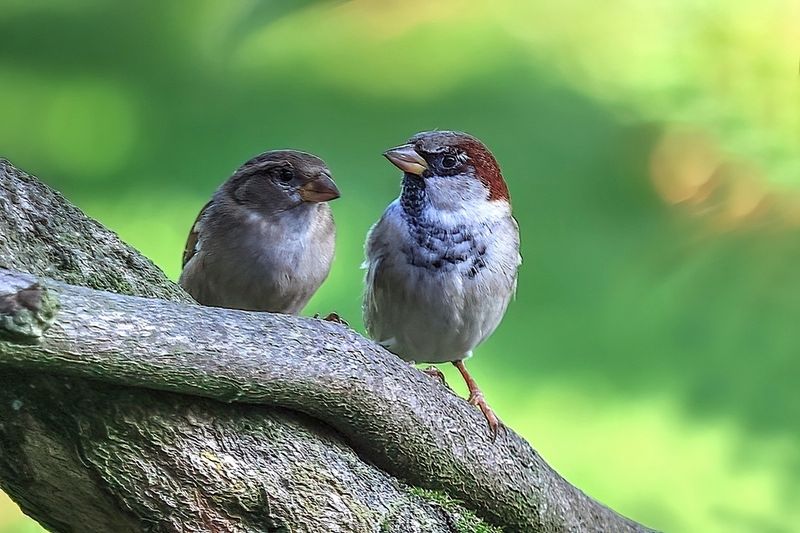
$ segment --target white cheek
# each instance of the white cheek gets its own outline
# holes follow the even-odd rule
[[[438,209],[451,211],[469,209],[486,202],[490,193],[483,184],[473,176],[468,174],[461,174],[452,176],[427,178],[426,183],[426,192],[431,205]]]
[[[482,182],[470,175],[456,175],[456,176],[432,178],[426,184],[426,192],[430,203],[425,209],[428,215],[438,219],[444,224],[449,225],[472,224],[496,220],[509,216],[511,212],[510,204],[506,201],[488,201],[489,192]]]

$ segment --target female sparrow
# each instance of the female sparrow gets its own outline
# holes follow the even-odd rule
[[[244,163],[215,193],[199,214],[188,237],[183,256],[183,270],[179,280],[180,285],[202,305],[295,314],[301,310],[328,275],[334,253],[335,227],[328,201],[339,197],[339,192],[325,163],[312,154],[291,150],[278,150],[263,153]]]
[[[477,385],[464,366],[464,361],[498,326],[516,289],[518,268],[521,263],[518,225],[512,215],[508,189],[493,154],[477,139],[462,132],[435,131],[416,134],[407,144],[386,151],[383,155],[404,172],[401,195],[390,204],[378,222],[371,228],[366,241],[366,286],[363,305],[364,321],[370,335],[389,350],[408,361],[437,363],[452,362],[459,370],[469,389],[469,402],[481,409],[495,438],[499,422]]]

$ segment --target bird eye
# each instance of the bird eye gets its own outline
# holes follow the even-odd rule
[[[452,155],[446,155],[441,159],[441,164],[442,168],[449,169],[455,168],[458,162],[457,158]]]
[[[283,167],[280,171],[278,176],[281,182],[288,182],[292,180],[294,176],[293,169],[287,167]]]

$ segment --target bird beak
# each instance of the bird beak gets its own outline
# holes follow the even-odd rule
[[[300,187],[299,192],[301,199],[305,202],[326,202],[340,197],[340,192],[330,176],[326,174],[320,174],[319,177],[307,183]]]
[[[383,155],[393,164],[406,173],[421,176],[428,167],[427,163],[421,155],[416,151],[412,145],[408,144],[385,151]]]

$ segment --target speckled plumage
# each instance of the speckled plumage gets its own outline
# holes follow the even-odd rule
[[[390,204],[367,237],[365,266],[367,270],[363,311],[367,330],[373,338],[407,361],[439,363],[462,360],[470,356],[473,349],[490,335],[498,325],[515,291],[520,260],[518,228],[507,199],[489,200],[490,190],[478,175],[482,170],[471,165],[474,152],[464,151],[467,158],[461,172],[437,175],[433,166],[427,176],[404,174],[401,196]],[[447,132],[436,132],[436,142],[429,150],[434,150],[442,143],[460,143],[461,139]],[[424,143],[431,138],[414,137]],[[433,152],[423,151],[430,158]]]
[[[417,134],[406,143],[383,154],[404,173],[401,196],[390,204],[379,221],[371,229],[366,240],[366,283],[363,305],[364,322],[370,336],[406,361],[437,363],[452,362],[458,369],[470,390],[469,402],[480,408],[488,423],[492,436],[496,437],[500,423],[464,364],[474,348],[491,335],[499,324],[516,290],[518,268],[520,264],[518,225],[512,215],[508,189],[493,155],[478,139],[461,132],[437,131]]]

